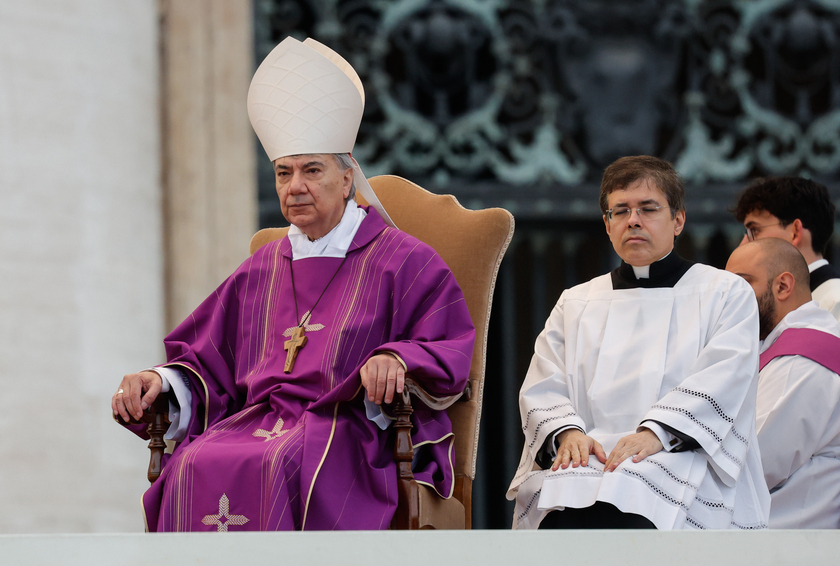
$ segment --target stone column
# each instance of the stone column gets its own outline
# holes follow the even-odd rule
[[[257,226],[257,188],[255,162],[256,142],[247,117],[246,103],[247,91],[254,68],[253,59],[252,2],[248,0],[160,0],[161,38],[162,119],[166,319],[167,331],[178,324],[247,257],[249,241]]]

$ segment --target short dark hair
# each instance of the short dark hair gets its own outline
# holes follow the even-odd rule
[[[823,255],[834,230],[835,207],[825,186],[812,180],[794,176],[775,177],[759,178],[751,183],[740,196],[733,212],[738,222],[743,222],[747,215],[754,211],[766,211],[778,218],[783,228],[798,218],[805,229],[811,232],[811,247],[816,254]]]
[[[685,210],[685,193],[684,184],[681,178],[670,163],[656,157],[648,156],[629,156],[620,158],[606,168],[603,175],[600,190],[599,204],[603,215],[607,212],[609,194],[617,190],[624,190],[638,181],[646,180],[652,183],[665,194],[673,218],[677,212]]]

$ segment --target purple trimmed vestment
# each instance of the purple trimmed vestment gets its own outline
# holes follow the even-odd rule
[[[797,355],[805,357],[840,375],[840,338],[821,330],[803,327],[791,327],[782,332],[769,348],[760,354],[759,365],[759,370],[761,370],[776,357]]]
[[[180,367],[190,378],[193,415],[187,436],[164,466],[160,479],[143,495],[147,524],[150,531],[170,531],[388,529],[397,501],[396,468],[392,458],[392,428],[384,431],[366,417],[359,370],[372,355],[386,350],[398,354],[410,373],[434,395],[453,395],[463,390],[468,376],[475,332],[461,291],[445,263],[429,246],[402,232],[386,226],[375,210],[371,208],[354,238],[343,264],[341,258],[306,258],[293,263],[299,317],[311,309],[333,275],[337,274],[308,319],[307,342],[298,354],[292,373],[284,374],[286,332],[297,325],[291,277],[291,247],[287,238],[264,245],[165,339],[168,366]],[[451,496],[453,481],[451,425],[445,413],[428,409],[415,405],[413,437],[415,444],[425,443],[415,461],[417,480],[433,486],[441,495]]]

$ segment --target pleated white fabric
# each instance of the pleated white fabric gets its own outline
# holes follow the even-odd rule
[[[765,479],[771,490],[772,503],[769,524],[771,528],[840,529],[840,375],[803,356],[783,356],[771,360],[760,372],[758,392],[757,427]],[[840,337],[840,325],[831,314],[812,301],[789,313],[766,338],[762,345],[762,352],[771,346],[785,329],[792,328],[812,328]]]
[[[516,501],[513,528],[536,528],[548,510],[590,506],[596,501],[609,502],[625,512],[643,515],[661,529],[766,529],[771,501],[762,474],[755,429],[758,354],[758,313],[754,292],[741,277],[696,263],[673,288],[614,290],[608,274],[563,292],[536,342],[534,355],[519,397],[525,443],[521,461],[507,495]],[[638,463],[626,460],[613,472],[606,474],[597,458],[591,456],[588,466],[555,471],[539,469],[534,460],[547,435],[562,426],[575,425],[600,442],[608,453],[622,437],[635,432],[638,425],[647,418],[663,423],[697,440],[702,448],[681,453],[661,452]]]

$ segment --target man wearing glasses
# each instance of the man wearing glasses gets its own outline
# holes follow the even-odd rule
[[[610,273],[564,291],[536,342],[534,355],[520,393],[520,408],[525,442],[522,459],[506,496],[516,501],[513,528],[573,528],[754,529],[767,527],[770,499],[763,477],[755,430],[759,319],[755,297],[747,282],[733,274],[682,259],[674,252],[674,240],[685,224],[684,185],[671,165],[651,156],[621,158],[607,168],[602,179],[600,201],[607,233],[622,263]]]
[[[736,219],[744,224],[746,231],[742,244],[762,238],[773,237],[784,239],[794,245],[800,252],[808,264],[812,297],[822,307],[830,311],[836,319],[840,320],[840,270],[829,263],[823,256],[834,229],[835,207],[830,198],[827,188],[823,185],[800,177],[786,176],[758,179],[747,187],[739,199],[734,212]]]

